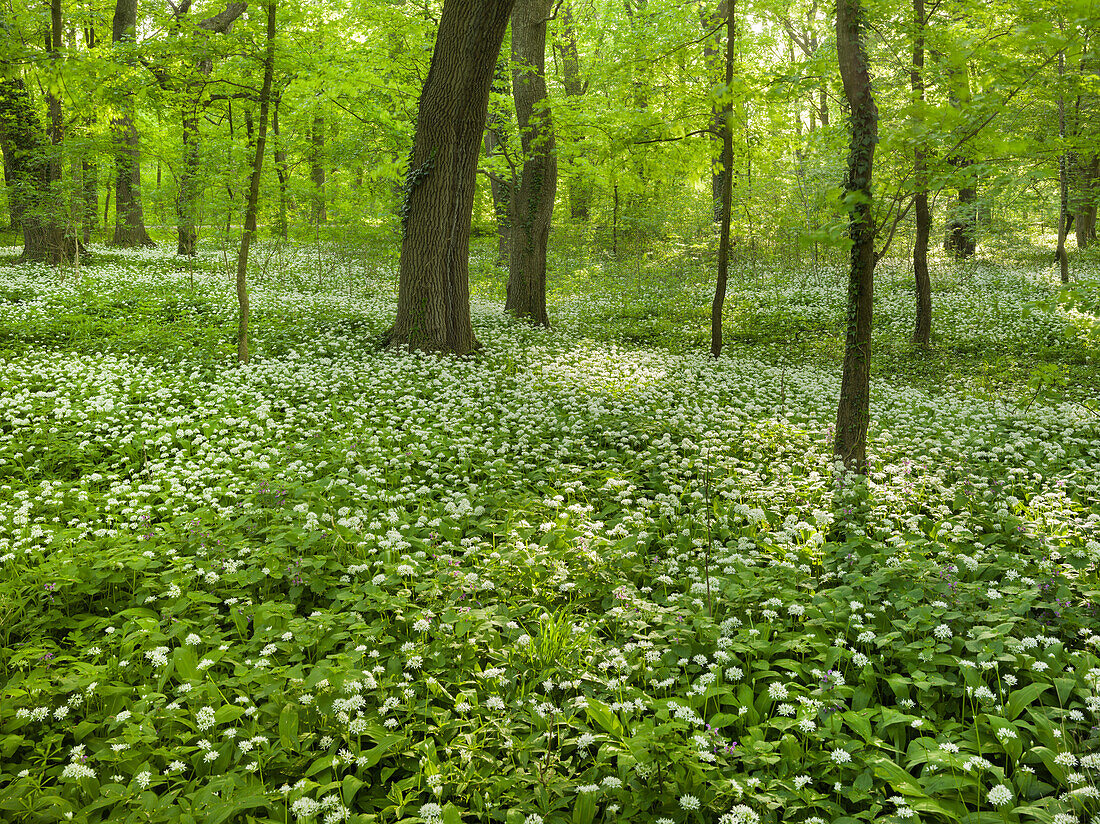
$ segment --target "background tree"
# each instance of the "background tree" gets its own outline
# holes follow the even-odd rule
[[[505,310],[536,325],[549,326],[546,305],[546,264],[548,239],[557,190],[557,165],[554,134],[545,77],[546,28],[552,5],[551,0],[516,0],[512,15],[512,83],[523,158],[517,186],[511,198],[511,241],[509,274]]]
[[[119,89],[116,113],[111,122],[116,151],[116,186],[115,190],[116,220],[112,244],[118,246],[151,246],[155,245],[146,228],[142,199],[140,141],[134,118],[134,95],[131,89]],[[133,78],[133,50],[136,44],[137,0],[117,0],[112,25],[112,50],[119,66]]]
[[[259,121],[254,147],[253,163],[249,181],[249,190],[244,227],[237,262],[236,286],[239,308],[238,337],[237,343],[238,363],[249,363],[248,339],[249,313],[247,278],[247,267],[251,242],[256,230],[260,185],[265,149],[268,117],[274,69],[274,48],[276,33],[276,0],[267,0],[266,5],[266,39],[262,85],[259,97]]]

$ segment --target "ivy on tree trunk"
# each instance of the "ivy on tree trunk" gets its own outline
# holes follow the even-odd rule
[[[420,97],[416,128],[402,204],[403,231],[396,321],[384,338],[389,345],[418,350],[464,354],[479,346],[471,324],[468,277],[469,235],[480,146],[486,119],[489,91],[499,51],[514,0],[445,0],[429,70]]]
[[[862,473],[867,469],[866,442],[869,420],[869,390],[875,253],[871,187],[874,155],[878,137],[878,111],[873,97],[868,62],[861,35],[861,19],[863,12],[859,0],[836,0],[836,36],[839,67],[845,93],[850,109],[850,147],[845,185],[845,200],[849,214],[850,266],[847,308],[847,327],[841,389],[835,431],[834,452],[849,469]]]

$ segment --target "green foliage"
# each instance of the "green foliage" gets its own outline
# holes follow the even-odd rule
[[[758,295],[755,332],[747,298],[732,302],[737,352],[715,363],[685,349],[704,321],[706,249],[680,240],[652,260],[558,259],[551,300],[559,331],[538,331],[500,316],[495,304],[474,314],[485,348],[462,362],[378,351],[368,344],[392,307],[394,250],[375,249],[373,268],[325,266],[347,251],[272,243],[255,256],[256,362],[232,369],[232,288],[214,253],[179,267],[144,253],[117,256],[64,281],[48,269],[3,269],[5,422],[0,428],[0,507],[0,810],[5,820],[286,821],[337,814],[349,820],[568,822],[679,820],[804,821],[1062,821],[1095,815],[1097,648],[1096,424],[1042,394],[1030,399],[1024,371],[996,373],[1000,392],[1019,388],[1019,408],[938,384],[915,366],[895,372],[872,425],[872,474],[858,482],[832,468],[828,350],[841,322],[842,278],[828,274],[815,293],[803,276],[741,262],[739,289]],[[1021,273],[985,264],[941,271],[938,284],[954,313],[928,358],[966,350],[970,370],[992,349],[1027,351],[1066,318],[1057,299],[1044,309]],[[880,294],[884,349],[901,338],[907,296],[887,271]],[[500,289],[491,266],[476,266],[475,297]],[[645,347],[629,341],[654,317],[663,324]],[[1035,374],[1048,383],[1060,363],[1051,349]],[[981,281],[982,289],[948,287],[960,275]],[[643,297],[624,307],[627,285]]]

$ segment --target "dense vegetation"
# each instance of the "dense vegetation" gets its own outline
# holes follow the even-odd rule
[[[694,2],[675,0],[272,0],[241,2],[53,1],[0,7],[0,146],[4,159],[0,261],[0,822],[591,824],[858,824],[862,822],[1100,824],[1100,265],[1096,259],[1100,53],[1094,4],[1070,0],[1019,4],[885,0]]]
[[[730,353],[716,361],[703,354],[713,251],[681,242],[619,260],[563,234],[550,268],[552,332],[501,315],[502,281],[487,240],[475,246],[472,292],[481,351],[460,360],[377,349],[395,300],[396,247],[385,236],[365,245],[267,243],[254,258],[255,362],[235,367],[233,280],[216,250],[184,262],[155,251],[121,253],[94,247],[95,265],[74,268],[3,267],[0,567],[0,815],[4,820],[219,821],[757,821],[1085,821],[1099,813],[1100,496],[1095,317],[1063,300],[1048,254],[1029,256],[1026,245],[963,265],[933,260],[936,295],[953,310],[927,353],[908,346],[912,293],[903,261],[885,261],[880,276],[870,475],[860,480],[834,467],[830,439],[844,311],[844,267],[788,268],[762,257],[733,268]]]

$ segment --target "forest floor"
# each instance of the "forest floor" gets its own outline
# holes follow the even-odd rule
[[[708,358],[712,255],[685,242],[621,259],[564,243],[550,265],[550,332],[502,316],[503,277],[481,238],[471,261],[474,325],[483,348],[460,360],[377,350],[394,308],[397,258],[393,244],[260,244],[252,261],[253,363],[234,365],[236,308],[229,258],[212,251],[188,263],[160,249],[124,253],[96,246],[80,270],[13,265],[17,248],[0,252],[0,821],[194,822],[596,822],[1084,822],[1100,814],[1100,304],[1095,272],[1070,292],[1060,290],[1049,253],[1007,246],[965,265],[934,259],[934,345],[925,352],[908,344],[914,303],[907,266],[887,260],[878,267],[869,477],[856,480],[833,467],[830,450],[842,352],[846,279],[841,265],[777,266],[744,254],[730,286],[724,357]]]

